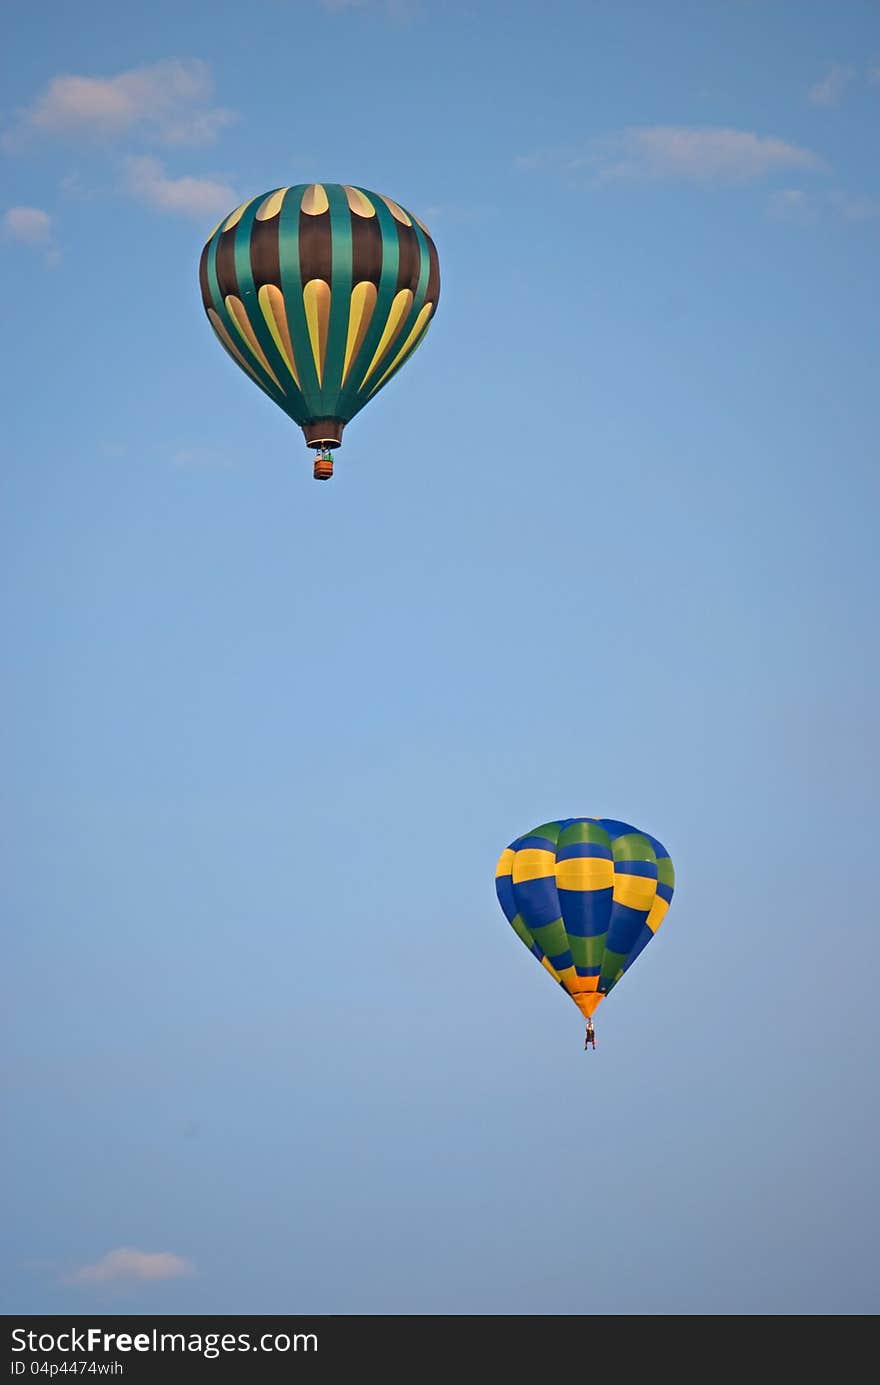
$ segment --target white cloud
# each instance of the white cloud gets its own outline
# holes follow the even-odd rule
[[[529,172],[550,164],[561,162],[561,156],[551,150],[536,150],[531,153],[516,155],[514,162],[516,167],[522,171]]]
[[[209,144],[215,141],[219,131],[232,123],[237,118],[234,113],[224,108],[213,108],[200,111],[187,112],[169,118],[164,125],[162,134],[165,144],[192,146]]]
[[[27,245],[40,248],[44,253],[44,262],[47,268],[54,269],[60,262],[61,252],[53,242],[52,216],[40,208],[25,206],[17,206],[7,209],[2,218],[3,230],[6,237]]]
[[[203,144],[213,141],[219,130],[236,118],[230,110],[209,105],[214,85],[208,65],[201,60],[169,58],[150,65],[134,68],[110,77],[63,75],[53,78],[34,104],[19,114],[17,126],[4,139],[7,148],[18,146],[26,135],[111,138],[138,132],[167,144]]]
[[[829,107],[838,105],[846,88],[856,74],[852,67],[838,64],[833,64],[826,76],[812,86],[809,91],[808,96],[810,102],[815,105]]]
[[[70,1276],[70,1282],[94,1284],[159,1281],[191,1273],[192,1267],[188,1261],[170,1252],[145,1252],[127,1247],[108,1252],[95,1264],[83,1266]]]
[[[775,220],[807,222],[826,217],[831,212],[845,222],[858,223],[880,219],[880,199],[864,196],[853,196],[840,189],[830,190],[820,197],[808,193],[802,189],[789,188],[773,192],[768,199],[767,212]]]
[[[390,22],[399,25],[407,25],[422,17],[424,10],[422,0],[385,0],[385,12]]]
[[[60,190],[65,196],[78,197],[83,197],[87,195],[85,191],[83,182],[81,176],[77,170],[64,175],[61,179],[59,185]]]
[[[178,447],[172,452],[171,459],[173,465],[182,469],[205,470],[230,470],[234,464],[232,455],[212,446],[197,444],[192,446]]]
[[[803,189],[788,188],[776,191],[769,197],[767,209],[770,216],[774,219],[800,221],[809,219],[813,209],[810,197]]]
[[[854,197],[839,191],[831,194],[831,200],[837,213],[846,221],[853,222],[861,222],[877,219],[880,215],[880,200],[875,198],[859,196]]]
[[[598,165],[602,178],[609,180],[668,180],[739,183],[748,182],[778,171],[794,169],[820,169],[824,162],[813,152],[773,136],[763,136],[747,131],[718,127],[655,126],[631,128],[606,141],[597,141],[591,153],[583,162]]]
[[[134,198],[164,212],[201,218],[221,215],[233,209],[238,199],[234,190],[226,183],[210,178],[187,176],[169,178],[161,161],[151,156],[140,156],[127,158],[124,165],[124,182],[126,191]]]
[[[27,206],[17,206],[9,209],[4,213],[3,222],[6,232],[11,238],[30,244],[48,244],[51,234],[51,216],[41,209]]]
[[[521,169],[530,170],[550,164],[570,173],[593,170],[602,181],[687,181],[701,183],[745,183],[785,170],[822,170],[825,162],[812,151],[778,138],[725,127],[667,126],[631,127],[611,136],[593,140],[581,151],[541,151],[520,157],[515,161]]]
[[[422,0],[319,0],[322,8],[335,13],[368,7],[382,12],[389,21],[398,24],[406,24],[421,16],[423,12]]]

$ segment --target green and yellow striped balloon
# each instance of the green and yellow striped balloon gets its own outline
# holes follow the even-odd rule
[[[611,819],[585,817],[547,822],[513,841],[501,856],[496,869],[496,893],[510,925],[540,963],[563,988],[588,1019],[653,938],[673,898],[675,875],[670,855],[656,838],[626,823]]]
[[[204,307],[218,339],[232,358],[303,430],[308,445],[322,452],[340,445],[345,424],[383,388],[421,343],[438,304],[440,281],[437,252],[430,234],[417,218],[386,196],[348,185],[312,184],[274,189],[242,204],[218,225],[201,253],[200,280]]]

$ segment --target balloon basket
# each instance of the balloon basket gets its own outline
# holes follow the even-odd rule
[[[314,479],[319,480],[326,480],[331,478],[333,474],[334,466],[332,455],[328,452],[321,452],[317,454],[314,465]]]

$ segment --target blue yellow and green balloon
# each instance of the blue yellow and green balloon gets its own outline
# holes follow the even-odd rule
[[[612,819],[582,817],[546,822],[513,841],[501,856],[496,869],[496,891],[503,911],[517,935],[588,1019],[629,969],[655,935],[673,897],[675,878],[670,855],[656,838],[628,824]]]

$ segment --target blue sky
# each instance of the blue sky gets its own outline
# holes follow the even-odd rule
[[[8,336],[2,518],[3,884],[7,960],[4,1311],[626,1314],[866,1314],[877,1302],[876,923],[869,900],[877,837],[877,410],[880,22],[876,5],[252,0],[251,4],[7,4],[2,237]],[[282,184],[341,180],[386,192],[425,219],[439,247],[441,304],[423,348],[347,432],[333,482],[317,487],[299,431],[222,355],[203,317],[195,273],[203,239],[236,202]],[[659,836],[677,864],[677,898],[656,940],[597,1015],[598,1052],[583,1054],[581,1017],[518,943],[494,901],[493,865],[508,840],[549,817],[619,816]]]

